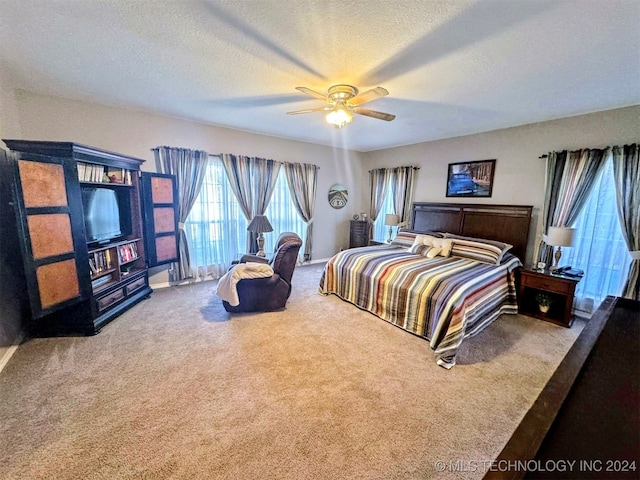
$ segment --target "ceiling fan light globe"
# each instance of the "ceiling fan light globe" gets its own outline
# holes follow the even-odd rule
[[[353,116],[344,108],[337,108],[329,112],[326,116],[326,121],[331,124],[338,128],[342,128],[353,120]]]

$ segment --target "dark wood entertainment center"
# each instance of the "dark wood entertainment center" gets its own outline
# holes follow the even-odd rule
[[[152,293],[148,279],[148,267],[177,260],[177,190],[174,176],[140,172],[143,160],[74,143],[13,140],[3,140],[11,151],[2,167],[2,188],[11,189],[16,218],[15,229],[2,232],[7,248],[21,258],[21,272],[16,272],[15,279],[24,283],[21,289],[25,295],[22,315],[30,335],[39,336],[98,333],[104,325]],[[83,195],[97,189],[113,198],[111,223],[118,223],[122,228],[102,238],[92,237]],[[96,200],[93,207],[96,211],[95,225],[99,228],[106,222],[99,208],[108,208]]]

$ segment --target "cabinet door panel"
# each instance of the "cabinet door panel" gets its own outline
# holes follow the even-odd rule
[[[177,187],[175,177],[171,175],[163,174],[141,173],[142,206],[144,227],[145,248],[149,267],[178,261],[178,208]]]
[[[69,214],[56,214],[28,215],[28,226],[34,260],[62,254],[74,251]]]
[[[25,208],[45,207],[68,206],[64,173],[63,168],[61,164],[20,160],[18,163],[22,192]]]
[[[154,219],[155,229],[156,233],[170,233],[175,232],[176,219],[175,218],[175,212],[173,207],[154,207],[153,211],[154,215]]]
[[[86,245],[80,240],[84,235],[82,228],[82,211],[77,199],[71,200],[70,190],[78,187],[73,166],[56,157],[43,157],[35,155],[29,158],[21,157],[16,163],[17,199],[21,230],[21,248],[33,318],[39,318],[60,308],[88,299],[89,289],[80,280],[78,263],[87,258]],[[74,240],[74,229],[79,230]]]
[[[160,264],[164,263],[169,262],[177,261],[177,247],[174,236],[158,236],[155,240],[155,247],[157,263]]]
[[[40,302],[43,309],[50,308],[60,303],[79,297],[80,292],[76,267],[74,259],[67,260],[48,264],[37,267],[36,274],[39,287]]]

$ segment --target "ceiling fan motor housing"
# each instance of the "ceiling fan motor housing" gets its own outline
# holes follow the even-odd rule
[[[355,97],[358,93],[358,89],[354,86],[342,84],[332,86],[328,90],[328,96],[331,101],[335,103],[339,102],[343,103],[351,98]]]

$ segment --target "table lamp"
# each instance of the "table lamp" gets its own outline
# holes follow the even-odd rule
[[[253,233],[257,233],[258,235],[257,241],[258,245],[258,249],[257,256],[265,257],[263,232],[272,232],[273,228],[270,223],[268,219],[265,215],[256,215],[251,221],[247,229],[249,231]]]
[[[398,226],[399,222],[399,216],[395,214],[386,214],[385,217],[384,225],[389,227],[389,233],[388,238],[386,241],[387,243],[391,243],[392,239],[392,230],[394,226]]]
[[[554,265],[549,270],[556,270],[559,266],[560,259],[562,254],[561,247],[563,246],[568,247],[573,244],[575,231],[577,229],[565,227],[558,227],[550,226],[547,234],[544,239],[546,244],[553,247],[557,247],[554,257],[555,259]]]

